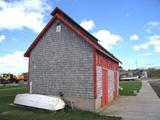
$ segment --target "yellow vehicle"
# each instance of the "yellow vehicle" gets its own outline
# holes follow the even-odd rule
[[[27,77],[28,73],[23,73],[18,75],[17,74],[17,79],[18,81],[22,80],[27,81],[27,79],[28,75]]]
[[[3,73],[5,74],[1,74],[0,77],[0,83],[4,84],[16,82],[17,83],[18,82],[16,76],[12,74],[8,73]]]
[[[18,81],[23,80],[24,80],[24,78],[23,74],[19,74],[21,75],[17,75],[17,79]]]

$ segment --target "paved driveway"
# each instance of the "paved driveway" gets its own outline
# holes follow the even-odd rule
[[[160,100],[147,81],[142,81],[142,87],[139,94],[136,96],[131,96],[127,97],[123,96],[120,97],[110,105],[106,108],[101,111],[101,114],[105,115],[114,116],[120,116],[124,119],[122,120],[160,120]]]

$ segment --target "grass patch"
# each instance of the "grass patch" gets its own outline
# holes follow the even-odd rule
[[[20,108],[13,107],[8,105],[8,104],[13,102],[15,95],[19,93],[23,93],[27,90],[23,87],[5,87],[0,87],[0,120],[47,120],[45,119],[50,120],[121,120],[121,118],[113,117],[100,116],[100,115],[94,113],[77,110],[74,110],[70,112],[66,112],[63,110],[59,111],[55,113],[53,112],[36,109]]]
[[[136,90],[137,90],[138,93],[142,85],[142,82],[140,81],[120,81],[119,85],[120,83],[120,87],[121,87],[124,89],[118,93],[122,96],[134,96],[134,95],[133,91]]]
[[[13,86],[9,85],[3,86],[5,85],[1,86],[0,85],[0,90],[4,89],[2,90],[7,89],[13,89],[16,88],[14,89],[19,88],[23,88],[24,90],[24,86]]]

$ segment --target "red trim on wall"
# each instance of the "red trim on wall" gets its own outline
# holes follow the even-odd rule
[[[118,63],[115,62],[107,57],[105,57],[102,53],[98,52],[96,52],[96,56],[97,60],[96,61],[96,65],[103,67],[101,68],[110,69],[116,71],[118,71]]]
[[[35,40],[28,49],[25,53],[24,55],[25,57],[29,57],[30,55],[30,53],[32,50],[40,40],[43,36],[48,30],[51,26],[55,20],[57,18],[58,18],[65,23],[69,27],[79,35],[85,40],[92,46],[101,52],[109,57],[113,60],[117,62],[120,62],[118,61],[113,57],[105,51],[99,47],[91,40],[79,30],[75,27],[77,26],[75,26],[65,19],[61,14],[57,13],[54,15],[54,16],[45,27],[40,33]]]
[[[43,29],[39,34],[35,40],[33,42],[26,52],[25,51],[24,57],[29,57],[30,55],[30,53],[32,50],[37,44],[43,36],[48,30],[54,22],[56,18],[57,15],[55,15]]]
[[[92,46],[95,48],[97,48],[97,47],[89,38],[85,36],[82,32],[75,28],[75,26],[74,26],[63,17],[61,15],[57,14],[57,17],[62,21],[69,27],[79,35],[85,40]]]
[[[87,35],[85,35],[74,26],[69,22],[62,16],[58,14],[56,14],[58,18],[62,21],[67,25],[69,26],[67,27],[69,27],[73,30],[85,40],[92,46],[98,50],[112,59],[116,61],[118,60],[115,60],[112,56],[108,54],[103,50],[100,48],[87,37],[85,36]]]
[[[28,77],[27,86],[27,90],[28,94],[29,92],[30,87],[29,89],[29,83],[30,79],[29,81],[30,75],[30,59],[29,57],[28,66],[28,70],[27,79]]]
[[[94,86],[94,97],[96,100],[97,96],[97,79],[96,66],[96,50],[94,48],[93,53],[93,63],[94,61],[93,66],[93,72]]]

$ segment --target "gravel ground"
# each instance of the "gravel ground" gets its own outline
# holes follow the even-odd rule
[[[160,80],[156,80],[158,81],[151,81],[149,82],[152,87],[156,93],[159,97],[160,99]]]

